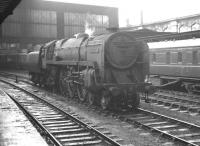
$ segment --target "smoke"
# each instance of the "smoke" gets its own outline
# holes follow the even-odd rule
[[[91,25],[87,20],[85,23],[85,33],[89,35],[89,37],[93,36],[95,31],[95,27]]]

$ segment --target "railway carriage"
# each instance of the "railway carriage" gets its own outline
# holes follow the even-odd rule
[[[186,90],[190,92],[192,91],[199,92],[200,82],[200,39],[187,39],[189,40],[184,40],[170,41],[160,42],[148,43],[148,44],[150,48],[150,73],[154,75],[159,75],[161,78],[161,83],[163,84],[167,82],[179,79],[178,85],[181,90]]]
[[[6,67],[7,61],[7,56],[4,54],[0,54],[0,65],[1,69]]]
[[[7,52],[9,53],[0,54],[0,67],[3,69],[23,69],[24,65],[25,65],[24,63],[26,62],[26,58],[27,54],[25,53],[13,53]]]

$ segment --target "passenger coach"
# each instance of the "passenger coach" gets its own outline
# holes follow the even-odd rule
[[[170,81],[174,80],[178,80],[177,79],[181,81],[180,85],[186,89],[190,91],[193,90],[198,90],[200,83],[200,39],[189,39],[187,40],[170,41],[158,42],[148,43],[150,50],[150,73],[154,75],[159,75],[161,78],[161,83],[163,84]]]

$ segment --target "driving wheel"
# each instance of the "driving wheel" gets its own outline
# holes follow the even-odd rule
[[[85,88],[81,85],[77,85],[77,92],[79,100],[83,102],[84,101],[86,100],[87,94],[87,89]]]

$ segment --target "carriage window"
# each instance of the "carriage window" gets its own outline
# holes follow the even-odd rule
[[[170,52],[166,52],[166,64],[170,64]]]
[[[198,64],[198,62],[197,51],[196,50],[192,52],[192,59],[193,57],[192,62],[194,64]]]
[[[156,53],[152,54],[152,62],[156,62],[156,54],[154,54]]]
[[[178,52],[178,62],[182,62],[182,52]]]

